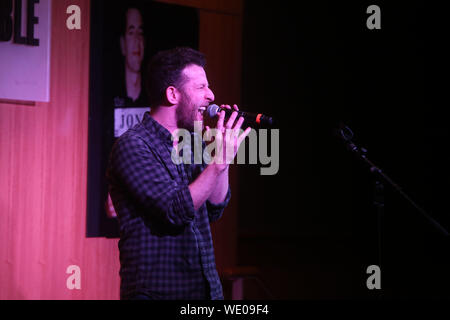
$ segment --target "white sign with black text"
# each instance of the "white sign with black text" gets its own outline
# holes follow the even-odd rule
[[[50,98],[50,47],[51,17],[51,0],[0,0],[0,99],[49,102]]]

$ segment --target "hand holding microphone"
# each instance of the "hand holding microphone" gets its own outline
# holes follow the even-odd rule
[[[242,132],[241,127],[244,122],[245,118],[239,115],[239,108],[235,105],[233,111],[229,105],[222,105],[220,112],[215,111],[214,116],[209,113],[211,105],[208,109],[208,114],[212,117],[219,114],[215,130],[214,138],[215,143],[218,147],[218,151],[214,156],[214,162],[220,171],[227,169],[230,163],[232,163],[236,155],[241,144],[252,128],[248,127]],[[207,141],[210,141],[211,137],[211,130],[209,126],[205,126]],[[225,115],[230,113],[230,117],[225,121]],[[215,105],[214,106],[219,107]]]

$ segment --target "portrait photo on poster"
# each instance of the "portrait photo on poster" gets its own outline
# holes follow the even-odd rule
[[[102,237],[115,238],[119,236],[117,216],[108,193],[105,173],[108,159],[112,146],[118,137],[140,122],[145,112],[150,111],[145,85],[145,68],[148,61],[158,51],[180,46],[187,46],[198,50],[199,36],[199,21],[197,9],[178,5],[166,4],[148,0],[138,1],[128,1],[113,6],[109,1],[100,0],[91,2],[91,26],[89,118],[88,173],[86,237]]]

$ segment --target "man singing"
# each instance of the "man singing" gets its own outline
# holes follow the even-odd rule
[[[214,99],[214,95],[210,88],[204,68],[205,59],[203,54],[190,48],[177,48],[157,53],[148,65],[146,87],[152,112],[146,113],[141,123],[129,130],[116,141],[111,154],[107,173],[111,197],[119,219],[120,231],[119,249],[120,253],[121,299],[223,299],[222,287],[216,268],[210,227],[210,223],[219,219],[231,196],[229,185],[229,151],[218,152],[209,164],[182,163],[177,165],[172,161],[171,154],[174,147],[172,137],[176,130],[185,129],[194,132],[194,121],[203,121],[203,112]],[[216,127],[216,139],[222,141],[223,148],[232,148],[231,156],[235,157],[240,145],[251,129],[240,130],[244,119],[234,112],[226,122],[223,110],[218,117]],[[221,107],[232,109],[227,105]]]

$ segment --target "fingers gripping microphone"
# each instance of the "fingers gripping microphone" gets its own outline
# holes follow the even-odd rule
[[[242,116],[245,120],[245,123],[252,127],[256,126],[261,127],[272,127],[276,122],[270,117],[266,116],[262,114],[254,114],[241,111],[232,110],[232,109],[221,108],[215,104],[210,104],[206,110],[208,115],[213,119],[221,110],[225,111],[226,117],[230,117],[233,112],[236,111],[238,114],[237,119]]]

